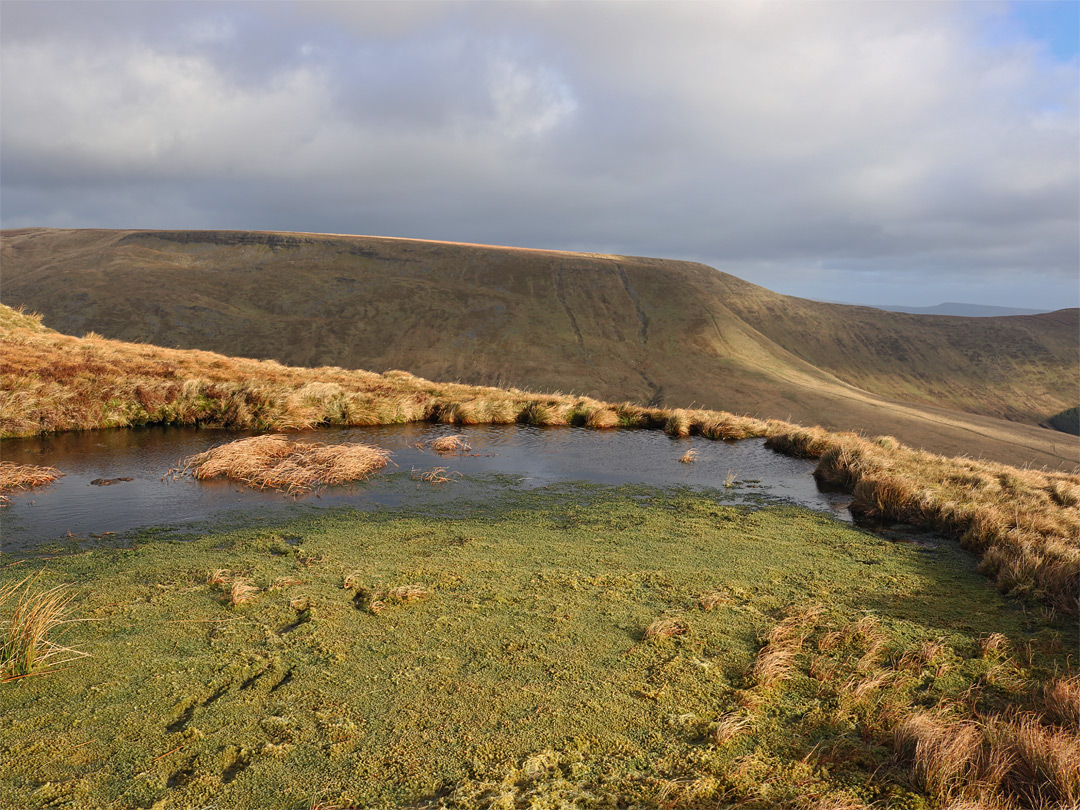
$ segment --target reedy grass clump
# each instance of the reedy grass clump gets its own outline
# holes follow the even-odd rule
[[[180,467],[170,472],[175,476],[191,475],[197,480],[225,477],[258,489],[272,489],[294,494],[305,493],[318,487],[337,485],[364,479],[386,465],[389,452],[363,444],[330,445],[294,441],[280,435],[269,434],[239,440],[216,447],[186,459]]]
[[[243,605],[252,602],[261,590],[253,584],[250,577],[225,569],[214,569],[207,574],[206,583],[212,587],[217,586],[223,595],[224,601],[234,607]]]
[[[699,452],[694,448],[690,448],[679,458],[679,462],[686,464],[690,464],[695,462]]]
[[[1036,598],[1069,615],[1077,615],[1080,596],[1080,510],[1065,505],[1080,486],[1080,475],[1061,472],[1023,470],[992,462],[961,458],[951,459],[906,447],[890,437],[868,440],[853,434],[830,434],[820,429],[791,428],[783,431],[777,423],[770,423],[773,431],[766,444],[787,454],[820,459],[814,474],[821,486],[853,493],[852,513],[872,521],[907,523],[958,538],[963,545],[981,558],[980,570],[995,579],[1001,591]]]
[[[382,614],[392,607],[412,604],[425,601],[432,596],[431,590],[419,582],[389,587],[379,587],[370,589],[357,585],[355,589],[354,605],[359,609],[375,615]]]
[[[939,639],[910,640],[886,627],[871,614],[856,622],[839,623],[819,605],[789,612],[767,635],[751,672],[751,688],[743,694],[744,714],[721,717],[714,742],[724,745],[741,730],[782,709],[789,693],[811,698],[821,709],[791,721],[794,735],[818,741],[809,755],[820,764],[864,760],[877,745],[892,749],[894,760],[939,806],[996,808],[1007,810],[1030,807],[1064,810],[1080,803],[1080,738],[1073,722],[1078,676],[1053,679],[1044,688],[1039,677],[1010,657],[1003,644],[983,643],[975,654]],[[839,799],[835,795],[813,796],[807,799],[823,803]]]
[[[677,636],[686,635],[690,629],[686,620],[681,617],[661,617],[650,623],[643,633],[643,639],[647,640],[652,639],[660,640]]]
[[[461,473],[457,471],[451,471],[446,467],[440,465],[429,470],[422,471],[412,470],[412,477],[416,480],[431,484],[441,484],[451,482],[462,477]]]
[[[0,462],[0,506],[6,506],[11,502],[8,493],[19,490],[46,487],[65,474],[54,468],[31,465],[18,465],[11,462]]]
[[[432,441],[430,445],[432,450],[440,454],[446,454],[458,452],[467,452],[472,449],[463,436],[457,435],[450,435],[441,437]]]
[[[59,644],[56,640],[62,627],[72,621],[67,618],[68,607],[74,595],[64,584],[43,590],[35,590],[38,575],[33,575],[0,588],[0,666],[0,683],[32,675],[43,674],[60,665],[89,654]]]

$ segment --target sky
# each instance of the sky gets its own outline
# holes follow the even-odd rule
[[[368,234],[695,260],[786,294],[850,303],[925,306],[950,301],[1049,309],[1080,305],[1080,0],[1009,2],[926,0],[722,0],[718,2],[145,2],[3,0],[0,7],[0,218],[1,226],[246,229]]]

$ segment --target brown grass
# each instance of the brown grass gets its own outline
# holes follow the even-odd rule
[[[430,445],[432,450],[440,454],[448,454],[458,452],[467,452],[472,449],[463,436],[456,435],[441,437],[432,441]]]
[[[0,358],[0,436],[19,436],[62,431],[156,423],[281,430],[327,425],[369,425],[426,420],[465,424],[487,422],[662,429],[674,435],[698,435],[715,441],[766,436],[767,446],[784,454],[818,459],[817,478],[821,486],[853,493],[852,510],[866,520],[909,523],[955,537],[981,559],[981,570],[1005,592],[1035,598],[1070,616],[1080,613],[1080,475],[1031,470],[964,458],[948,458],[909,448],[889,436],[876,439],[713,411],[648,407],[629,403],[613,404],[580,397],[528,394],[519,390],[433,383],[398,370],[380,374],[336,368],[290,368],[275,362],[238,359],[207,352],[173,350],[97,338],[81,339],[50,332],[32,317],[15,314],[0,320],[4,349]],[[238,471],[260,487],[260,477],[241,464]],[[302,489],[316,485],[297,472]]]
[[[738,714],[730,713],[721,717],[710,727],[708,735],[710,741],[717,745],[721,745],[731,740],[750,727],[750,719]]]
[[[1080,742],[1075,735],[1042,724],[1038,714],[1027,712],[1012,716],[995,715],[971,720],[958,720],[943,712],[917,712],[899,724],[895,730],[896,748],[911,763],[917,777],[930,793],[949,801],[1006,801],[1018,806],[1072,808],[1080,801]]]
[[[790,615],[773,628],[768,636],[765,644],[758,653],[752,672],[753,677],[757,684],[764,688],[772,687],[787,678],[793,670],[796,658],[813,627],[813,623],[822,612],[823,608],[817,605],[806,607],[801,611]]]
[[[197,481],[221,477],[241,482],[253,488],[278,490],[291,494],[300,494],[317,488],[362,480],[387,464],[389,452],[363,444],[330,445],[295,441],[280,435],[270,434],[230,442],[186,459],[178,469],[169,472],[175,476],[192,475]]]
[[[855,494],[851,510],[865,520],[908,523],[958,538],[964,546],[982,558],[980,570],[995,579],[1001,591],[1036,598],[1069,615],[1077,615],[1080,598],[1080,510],[1062,505],[1074,487],[1080,487],[1080,475],[1021,469],[995,463],[963,458],[947,458],[909,448],[888,437],[872,441],[856,436],[770,423],[772,431],[766,445],[789,454],[820,459],[815,476],[824,488],[836,488]]]
[[[64,474],[54,468],[29,465],[18,465],[11,462],[0,462],[0,491],[7,491],[48,486]]]
[[[240,577],[233,580],[229,587],[228,593],[229,603],[233,606],[238,606],[252,602],[259,591],[247,578]]]
[[[690,448],[679,458],[679,462],[686,464],[692,463],[696,461],[699,452],[694,448]]]
[[[439,466],[426,471],[420,472],[413,469],[412,477],[417,480],[432,484],[441,484],[451,482],[462,477],[461,473],[456,471],[449,471],[447,467]]]
[[[375,615],[382,614],[394,606],[414,604],[429,599],[432,595],[430,589],[419,582],[390,587],[381,587],[370,590],[363,587],[357,587],[353,603],[359,608]]]
[[[654,621],[644,630],[643,639],[664,639],[676,636],[686,635],[689,631],[689,626],[685,620],[679,617],[664,617]]]
[[[975,655],[983,657],[986,676],[951,686],[940,680],[943,664],[954,660],[959,668],[966,653],[936,639],[909,640],[889,633],[873,615],[839,627],[819,606],[791,612],[767,634],[750,675],[752,688],[743,694],[743,706],[752,713],[741,718],[753,726],[755,711],[766,717],[785,701],[788,689],[800,694],[811,690],[818,705],[831,707],[832,716],[821,714],[815,725],[801,731],[814,738],[825,753],[814,755],[824,764],[852,743],[849,736],[836,737],[828,754],[829,741],[838,729],[852,729],[866,746],[892,747],[896,763],[909,769],[910,779],[928,793],[935,806],[1017,810],[1024,807],[1066,810],[1080,803],[1080,737],[1077,733],[1080,675],[1060,678],[1042,687],[1033,672],[1010,659],[1006,646],[993,636],[985,640]]]
[[[386,599],[394,603],[403,604],[408,604],[425,600],[431,596],[430,592],[423,584],[416,583],[392,587],[386,592]]]
[[[1080,734],[1080,675],[1069,678],[1058,679],[1045,687],[1043,700],[1044,706],[1044,714],[1049,721],[1071,730],[1075,733]]]
[[[44,674],[57,666],[88,654],[59,644],[56,640],[62,627],[72,621],[67,618],[67,610],[73,594],[63,585],[43,590],[34,589],[38,574],[0,588],[0,646],[0,683],[32,675]]]
[[[10,501],[6,494],[13,491],[48,486],[64,474],[55,468],[30,465],[18,465],[11,462],[0,462],[0,506],[7,505]]]
[[[714,591],[703,594],[697,598],[696,603],[699,608],[704,611],[709,611],[714,609],[720,605],[730,601],[724,593],[718,591]]]

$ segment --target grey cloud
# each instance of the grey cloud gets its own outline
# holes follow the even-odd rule
[[[977,34],[993,8],[973,3],[670,4],[18,3],[3,4],[0,166],[4,225],[264,228],[372,233],[701,259],[782,291],[835,299],[856,288],[897,294],[913,286],[903,303],[932,303],[959,288],[1009,304],[1018,292],[1009,274],[1028,274],[1023,294],[1048,306],[1077,298],[1080,203],[1077,65],[1054,63],[1024,41],[986,46]]]

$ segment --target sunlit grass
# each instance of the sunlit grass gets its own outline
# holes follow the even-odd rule
[[[58,638],[69,621],[68,609],[74,595],[68,587],[61,585],[45,589],[38,588],[39,575],[33,575],[0,587],[0,675],[0,681],[5,682],[46,672],[87,654],[58,643]]]
[[[336,806],[491,808],[499,796],[522,806],[589,806],[595,797],[640,807],[897,807],[930,810],[979,794],[990,807],[1024,806],[1023,796],[1041,797],[1043,808],[1068,808],[1077,673],[1069,654],[1070,625],[1001,597],[971,570],[966,553],[947,541],[933,549],[893,542],[804,509],[724,505],[724,494],[570,485],[523,492],[511,489],[444,514],[442,507],[325,511],[275,527],[243,528],[172,543],[147,533],[126,547],[24,562],[0,572],[0,581],[25,587],[22,566],[83,585],[71,606],[95,621],[73,624],[63,642],[95,653],[94,667],[76,665],[0,688],[0,805],[53,804],[110,808],[153,805],[308,808],[313,798]],[[969,748],[945,757],[936,741],[969,733]],[[1011,763],[1000,780],[983,770],[984,754]]]

